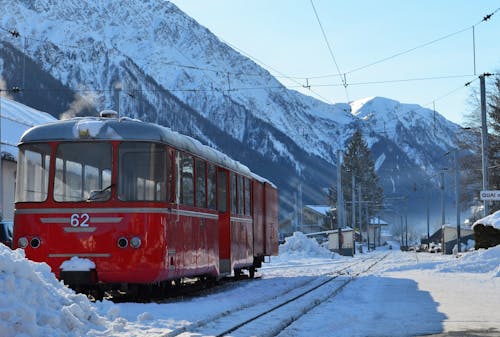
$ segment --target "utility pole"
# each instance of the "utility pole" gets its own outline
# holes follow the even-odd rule
[[[115,91],[115,100],[117,115],[118,118],[120,118],[120,93],[122,89],[122,85],[121,82],[116,82],[114,87]]]
[[[301,229],[303,225],[303,213],[302,194],[302,187],[301,183],[299,183],[298,190],[298,196],[297,205],[298,203],[297,212],[298,210],[297,216],[297,220],[300,227]]]
[[[401,227],[400,231],[401,239],[401,246],[404,246],[404,234],[403,219],[403,215],[400,215],[400,221]]]
[[[429,192],[427,189],[426,194],[426,201],[427,215],[427,240],[428,248],[430,244],[430,208],[429,201],[430,195],[429,197]]]
[[[479,76],[480,82],[480,89],[481,111],[481,118],[482,126],[481,130],[482,140],[482,164],[483,186],[483,191],[489,190],[488,161],[488,137],[487,130],[486,107],[485,80],[485,76],[489,76],[492,74],[486,74],[486,73]],[[484,200],[484,216],[489,215],[489,201]]]
[[[362,223],[362,187],[360,183],[358,186],[358,211],[359,221],[360,239],[362,245],[363,243],[363,239],[362,232],[363,228]]]
[[[408,242],[408,220],[407,222],[408,218],[406,210],[405,213],[405,246],[408,247],[409,247]]]
[[[352,223],[353,231],[355,231],[356,220],[355,203],[355,177],[352,171],[351,181],[352,197]]]
[[[352,199],[352,222],[353,238],[352,242],[353,248],[353,254],[356,254],[355,243],[355,238],[356,218],[356,210],[355,206],[356,202],[355,197],[356,192],[355,191],[355,176],[353,171],[351,171],[351,187],[352,191],[351,195]]]
[[[369,253],[370,249],[370,237],[369,232],[370,226],[370,222],[368,208],[368,203],[365,203],[365,209],[367,224],[366,228],[367,230],[367,250]]]
[[[455,170],[454,174],[455,188],[455,195],[456,217],[457,239],[457,245],[458,251],[460,254],[461,250],[461,246],[460,217],[460,212],[459,205],[460,207],[459,196],[459,176],[458,167],[457,150],[455,150],[453,155],[454,161],[454,170]]]
[[[441,171],[440,174],[440,180],[441,198],[441,222],[442,228],[445,224],[445,208],[444,193],[445,189],[444,182],[444,171]]]
[[[343,222],[343,200],[341,171],[341,165],[342,151],[338,149],[337,154],[337,227],[338,243],[339,253],[341,253],[342,247],[341,233],[341,229]]]

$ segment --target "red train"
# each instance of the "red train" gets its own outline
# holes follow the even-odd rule
[[[251,277],[267,256],[278,255],[278,196],[276,187],[267,180],[252,173],[249,169],[225,155],[191,138],[157,125],[124,118],[119,119],[111,112],[107,111],[96,117],[77,118],[34,127],[22,136],[19,147],[14,226],[14,248],[23,248],[30,259],[47,263],[58,278],[75,287],[100,290],[128,286],[154,285],[162,287],[192,277],[215,279],[230,275],[238,275],[247,269]]]

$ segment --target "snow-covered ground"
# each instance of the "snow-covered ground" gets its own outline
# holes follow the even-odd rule
[[[299,233],[295,233],[280,249],[280,256],[274,258],[260,270],[261,278],[228,283],[216,289],[213,293],[184,300],[175,300],[160,304],[121,303],[117,304],[107,301],[91,303],[84,296],[75,294],[55,279],[46,265],[26,260],[21,250],[13,251],[0,244],[0,337],[51,336],[171,336],[181,332],[181,336],[207,335],[225,315],[255,306],[270,306],[262,300],[272,298],[274,302],[300,288],[327,278],[341,268],[356,262],[361,265],[363,260],[379,258],[388,253],[385,259],[350,283],[336,296],[324,302],[288,327],[280,336],[412,336],[454,331],[481,330],[500,335],[500,246],[488,249],[465,253],[458,257],[426,253],[400,252],[395,245],[393,251],[383,247],[373,252],[357,255],[353,258],[334,255]],[[352,275],[360,271],[352,265],[347,271]],[[269,323],[263,322],[260,327],[265,331]],[[347,280],[348,275],[343,275],[343,281]]]

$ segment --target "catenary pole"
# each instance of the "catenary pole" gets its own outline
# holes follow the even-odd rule
[[[481,126],[482,146],[482,163],[483,187],[482,185],[484,191],[488,190],[489,186],[488,165],[488,135],[487,130],[486,107],[485,80],[485,76],[490,74],[483,74],[479,76],[480,82],[480,90],[481,112],[481,120],[482,128]],[[489,215],[489,201],[484,200],[484,216]]]
[[[338,149],[337,154],[337,229],[338,243],[339,255],[342,249],[341,232],[341,228],[343,223],[344,214],[343,216],[343,204],[342,199],[343,195],[342,190],[341,165],[342,151]]]
[[[444,193],[445,189],[444,182],[444,171],[441,171],[440,174],[440,180],[441,198],[441,226],[443,227],[445,224],[445,208]]]
[[[459,189],[459,177],[458,166],[457,151],[454,151],[454,157],[453,155],[454,161],[454,167],[455,193],[456,218],[457,238],[457,244],[458,252],[461,252],[461,238],[460,217],[460,210]]]
[[[427,244],[429,248],[430,242],[430,206],[429,202],[430,204],[429,198],[430,200],[429,192],[427,189],[426,194],[426,202],[427,228]]]

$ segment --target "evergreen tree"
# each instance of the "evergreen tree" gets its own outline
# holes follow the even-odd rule
[[[361,186],[362,200],[367,203],[363,205],[363,216],[365,213],[364,205],[368,206],[369,215],[374,215],[383,202],[383,189],[379,183],[379,179],[375,171],[374,162],[370,151],[367,144],[364,140],[361,131],[357,130],[347,145],[341,169],[342,171],[342,190],[346,208],[346,215],[349,220],[347,223],[353,226],[351,217],[352,209],[352,176],[355,176],[355,188],[356,202],[358,197],[358,193],[357,189]],[[357,210],[358,204],[355,205]]]

